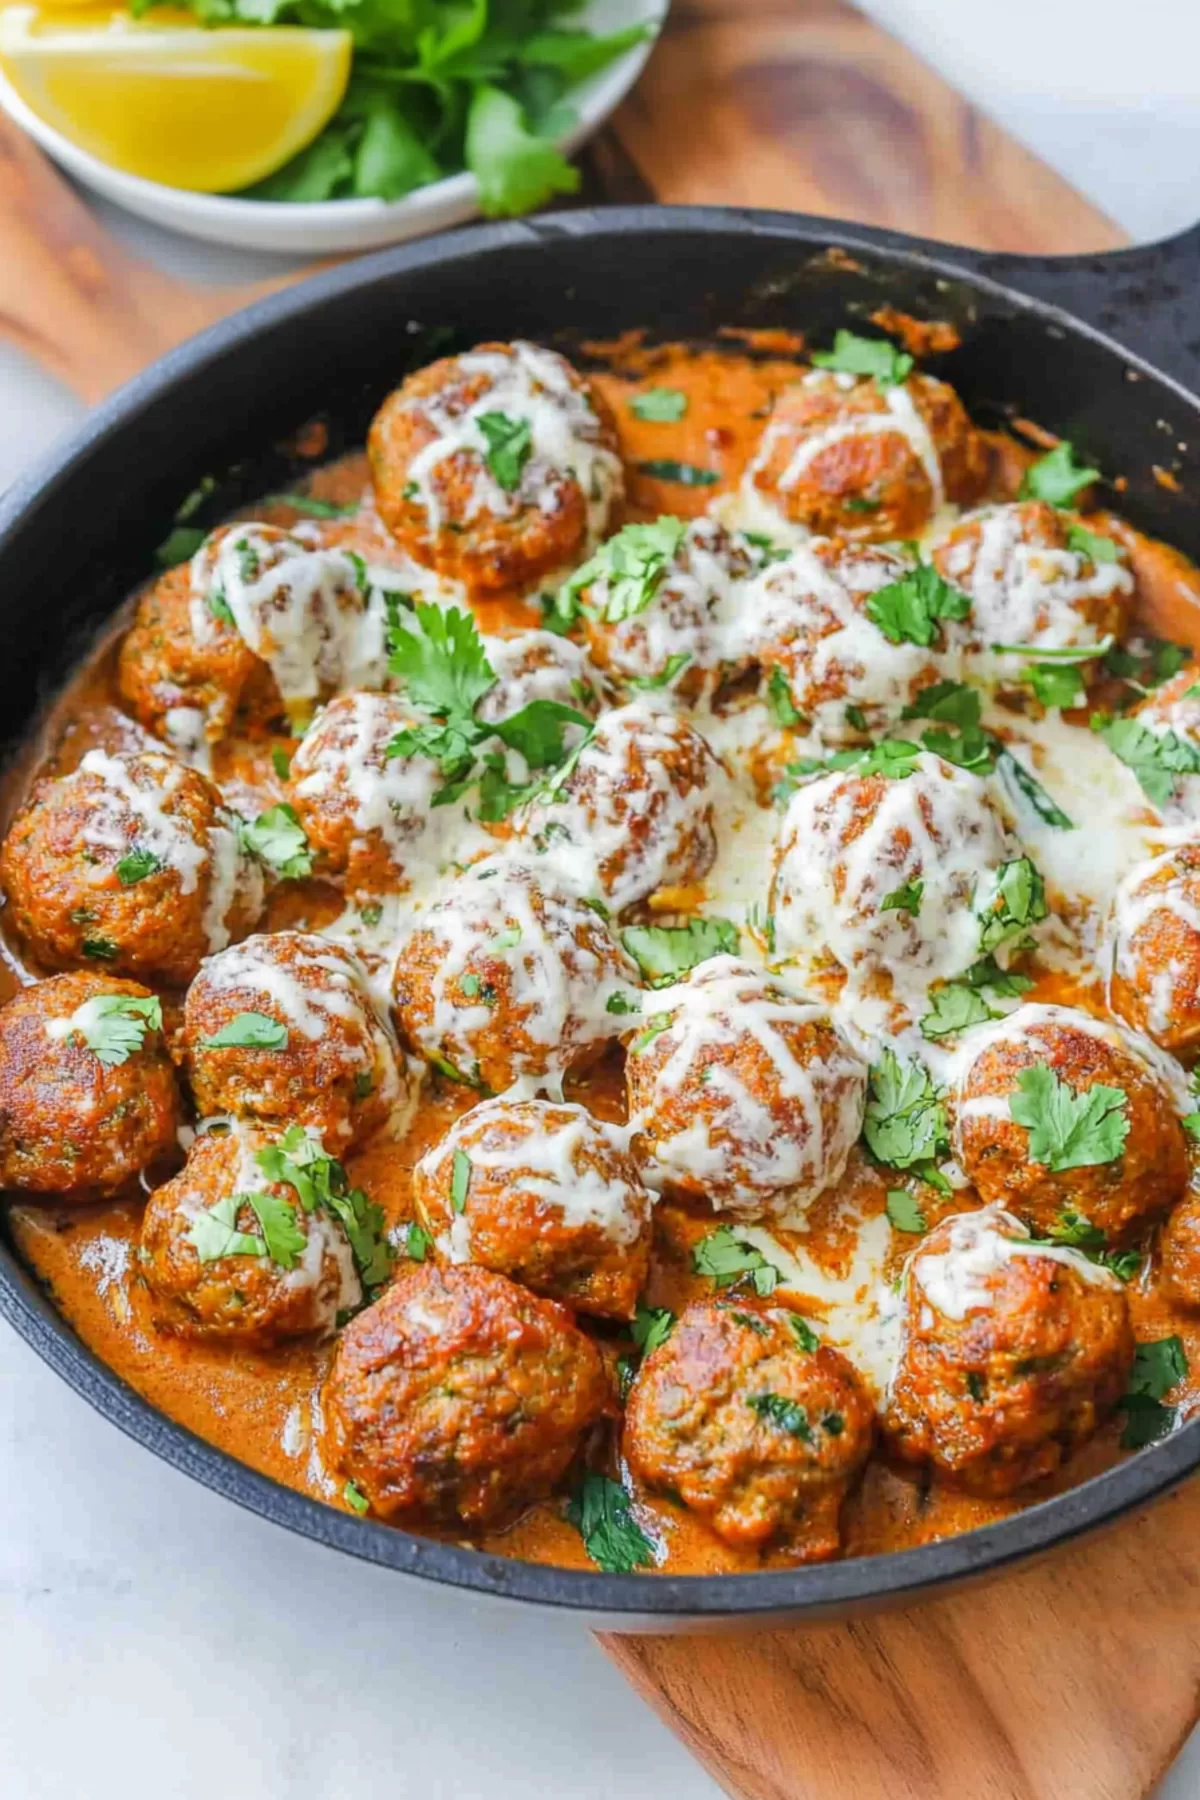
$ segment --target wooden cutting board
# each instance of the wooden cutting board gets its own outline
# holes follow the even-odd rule
[[[750,1800],[1141,1800],[1172,1760],[1200,1707],[1200,1484],[1193,1485],[1089,1544],[993,1583],[876,1619],[778,1632],[703,1638],[602,1638],[604,1649],[731,1795]],[[1062,253],[1115,247],[1124,240],[1115,225],[944,84],[931,70],[840,0],[675,0],[669,27],[639,86],[587,157],[589,198],[719,202],[798,209],[1001,250]],[[90,402],[191,332],[296,276],[240,289],[196,289],[138,263],[108,236],[34,150],[0,119],[0,328]]]

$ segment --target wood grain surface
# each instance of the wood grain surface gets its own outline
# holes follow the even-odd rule
[[[1193,1484],[1133,1522],[1023,1572],[918,1607],[845,1624],[737,1636],[601,1639],[608,1654],[730,1794],[742,1800],[1143,1800],[1196,1719],[1200,1678],[1200,1485]],[[847,218],[979,246],[1029,252],[1099,250],[1123,241],[1115,226],[911,55],[839,0],[676,0],[669,25],[640,85],[588,153],[585,198],[764,205]],[[95,400],[173,344],[280,283],[200,290],[148,268],[115,243],[34,149],[0,118],[0,332],[28,350],[85,399]]]

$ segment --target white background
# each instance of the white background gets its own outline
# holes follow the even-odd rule
[[[175,1474],[98,1419],[0,1325],[0,1795],[10,1800],[354,1800],[413,1795],[425,1800],[529,1800],[530,1793],[566,1800],[715,1799],[717,1789],[612,1671],[584,1630],[567,1619],[485,1608],[409,1584],[277,1532]],[[1200,7],[1192,0],[889,0],[869,0],[872,11],[1141,239],[1167,234],[1200,218]],[[17,354],[0,346],[0,486],[80,416],[77,403]],[[279,264],[185,245],[106,214],[146,255],[196,279],[223,280],[273,272]],[[1159,1800],[1200,1795],[1200,1742],[1193,1740]]]

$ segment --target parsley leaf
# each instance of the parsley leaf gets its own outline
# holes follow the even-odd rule
[[[245,1196],[228,1195],[195,1215],[186,1234],[202,1263],[208,1263],[232,1255],[262,1256],[266,1254],[265,1238],[238,1230],[236,1221],[240,1208],[245,1202]]]
[[[628,408],[638,419],[649,422],[678,422],[686,415],[688,408],[688,397],[682,390],[662,387],[653,387],[631,397]]]
[[[598,1567],[608,1572],[628,1573],[654,1562],[654,1545],[632,1516],[630,1497],[621,1485],[598,1473],[587,1471],[567,1505],[566,1516],[581,1534],[587,1554]]]
[[[288,1029],[282,1022],[260,1012],[249,1011],[240,1013],[210,1037],[201,1040],[201,1047],[208,1049],[235,1047],[282,1050],[288,1046]]]
[[[980,948],[985,952],[991,952],[1046,918],[1049,913],[1043,878],[1028,856],[1006,861],[995,873],[994,880],[975,896],[973,907],[980,922]]]
[[[634,926],[622,931],[622,944],[638,964],[651,987],[667,986],[706,960],[719,955],[736,953],[740,938],[737,926],[725,918],[697,918],[680,927]]]
[[[172,568],[183,562],[190,561],[204,542],[207,534],[204,528],[177,524],[155,550],[155,558],[163,568]]]
[[[665,514],[650,523],[628,525],[612,537],[560,589],[555,608],[563,619],[574,620],[581,607],[602,622],[615,624],[638,615],[650,605],[668,575],[688,528],[683,520]],[[595,585],[600,591],[581,601],[581,596]]]
[[[291,755],[281,746],[277,745],[272,747],[271,756],[272,767],[277,777],[283,782],[289,779],[291,768]]]
[[[255,821],[241,821],[239,834],[245,849],[285,879],[305,879],[313,873],[313,855],[295,809],[290,803],[282,802],[262,813]]]
[[[834,348],[830,351],[819,351],[812,354],[811,361],[817,367],[874,379],[881,387],[902,384],[913,369],[915,359],[889,341],[865,338],[845,329],[839,329],[835,335]]]
[[[721,1226],[701,1240],[693,1249],[692,1266],[696,1273],[709,1276],[717,1288],[727,1287],[743,1276],[748,1276],[760,1297],[767,1297],[779,1283],[779,1272],[753,1244],[737,1237],[729,1226]]]
[[[1021,1072],[1017,1078],[1018,1093],[1009,1097],[1009,1109],[1014,1122],[1029,1129],[1029,1161],[1041,1163],[1056,1172],[1077,1167],[1093,1166],[1113,1161],[1121,1156],[1130,1127],[1126,1114],[1127,1096],[1123,1090],[1100,1083],[1078,1092],[1061,1080],[1047,1064],[1038,1064]]]
[[[515,98],[483,80],[474,85],[467,118],[464,152],[466,163],[479,185],[481,211],[488,217],[512,216],[535,209],[556,194],[575,193],[581,178],[552,142],[530,131],[524,109]]]
[[[1076,464],[1073,446],[1065,440],[1027,468],[1018,493],[1021,499],[1036,499],[1054,506],[1066,506],[1085,488],[1100,477],[1100,470]]]
[[[1106,719],[1098,715],[1092,719],[1092,727],[1117,757],[1131,769],[1147,797],[1158,807],[1170,803],[1180,777],[1200,773],[1200,750],[1171,729],[1161,734],[1152,731],[1133,718]]]
[[[455,722],[472,721],[475,705],[494,687],[496,679],[473,616],[465,611],[418,602],[414,608],[418,631],[399,624],[393,634],[393,645],[388,669],[401,683],[406,697],[423,710]]]
[[[865,605],[867,615],[893,644],[910,642],[926,647],[931,646],[938,635],[938,620],[964,620],[971,611],[971,601],[967,595],[944,580],[932,564],[921,564],[916,569],[870,594]]]
[[[532,428],[529,419],[511,417],[497,410],[476,416],[476,422],[488,445],[485,457],[488,468],[501,488],[507,492],[514,492],[519,486],[523,469],[532,453]]]
[[[899,910],[914,918],[919,917],[925,883],[923,879],[917,879],[903,884],[887,894],[880,903],[880,911]]]
[[[949,1149],[949,1132],[942,1098],[927,1069],[916,1060],[902,1059],[888,1046],[869,1071],[869,1091],[863,1131],[869,1148],[879,1163],[898,1169],[921,1168],[932,1163]]]
[[[161,1001],[155,996],[99,995],[84,1003],[74,1016],[85,1043],[105,1068],[120,1066],[142,1047],[148,1030],[162,1031]]]
[[[886,1198],[886,1211],[889,1222],[898,1231],[915,1234],[923,1233],[927,1228],[927,1221],[913,1193],[907,1189],[893,1189],[888,1191]]]
[[[165,865],[162,858],[155,853],[143,848],[136,847],[118,861],[115,867],[115,872],[121,885],[126,887],[134,885],[163,869]]]
[[[1177,1410],[1162,1403],[1165,1395],[1187,1376],[1189,1367],[1182,1340],[1175,1334],[1166,1338],[1138,1344],[1135,1351],[1129,1389],[1118,1404],[1127,1417],[1120,1443],[1124,1449],[1140,1449],[1167,1436],[1176,1423]]]
[[[666,1342],[676,1324],[676,1314],[668,1307],[648,1307],[639,1302],[631,1328],[631,1332],[635,1343],[645,1356]]]

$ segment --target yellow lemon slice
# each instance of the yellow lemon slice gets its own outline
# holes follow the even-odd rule
[[[124,12],[10,7],[0,12],[0,67],[18,96],[42,119],[77,146],[113,166],[158,183],[205,192],[232,191],[267,176],[312,141],[333,115],[344,95],[351,62],[350,33],[287,27],[198,29],[189,13],[157,10],[141,21]]]

